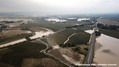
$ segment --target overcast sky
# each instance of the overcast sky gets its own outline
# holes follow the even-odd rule
[[[83,12],[83,14],[87,13],[85,14],[92,13],[90,14],[101,13],[119,13],[119,0],[0,0],[0,12],[32,12],[47,13],[54,13],[73,14],[73,13],[76,14],[82,14]]]

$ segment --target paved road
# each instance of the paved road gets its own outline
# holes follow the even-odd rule
[[[93,59],[94,51],[95,38],[95,31],[92,35],[90,44],[90,48],[87,55],[86,59],[85,64],[91,64]],[[86,67],[91,67],[89,66],[83,66]]]

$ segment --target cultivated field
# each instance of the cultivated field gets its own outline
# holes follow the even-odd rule
[[[79,28],[75,28],[63,29],[62,30],[55,33],[47,37],[44,37],[44,39],[41,39],[46,42],[51,46],[54,48],[49,51],[48,52],[53,55],[60,59],[61,60],[69,64],[73,64],[78,65],[84,62],[84,58],[87,53],[88,44],[87,46],[86,44],[88,43],[90,36],[91,35],[83,31],[91,28],[85,27],[77,27]],[[63,44],[65,45],[64,42],[66,42],[66,44],[73,44],[76,46],[66,47],[61,47],[58,45]],[[76,51],[74,50],[77,46],[82,48],[80,49],[82,50]],[[68,39],[68,38],[70,35],[71,37]],[[87,50],[83,50],[86,48]],[[72,35],[73,34],[75,35]]]
[[[49,36],[48,39],[52,39],[53,40],[58,44],[62,44],[66,41],[68,37],[74,33],[76,33],[69,39],[70,40],[66,42],[68,43],[79,44],[83,44],[81,43],[86,44],[87,44],[90,37],[90,35],[88,33],[84,32],[84,30],[89,29],[91,28],[80,27],[78,28],[73,29],[75,28],[71,29],[73,28],[68,29],[65,29],[59,32],[57,32],[54,34]]]
[[[34,32],[44,31],[48,31],[47,30],[40,27],[31,27],[30,30]]]
[[[75,24],[76,23],[54,23],[46,21],[37,21],[33,23],[23,24],[19,27],[24,28],[38,27],[42,27],[50,29],[54,31],[57,31],[64,28],[68,26],[71,26]]]
[[[47,56],[39,51],[41,51],[41,50],[46,48],[46,46],[40,43],[28,42],[29,41],[21,43],[11,46],[1,49],[0,50],[0,66],[4,67],[8,66],[6,67],[68,67],[64,65],[59,62],[58,62],[55,60],[54,60],[48,56]]]
[[[111,36],[119,39],[119,30],[109,30],[103,29],[99,29],[100,32],[109,36]]]
[[[106,19],[98,19],[98,22],[106,25],[106,24],[109,25],[115,25],[119,26],[119,22],[114,20]]]

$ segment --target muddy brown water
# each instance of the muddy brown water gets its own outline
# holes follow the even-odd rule
[[[96,50],[95,53],[94,60],[93,61],[100,64],[116,64],[116,66],[111,66],[114,67],[119,67],[119,39],[109,36],[105,35],[106,34],[101,34],[101,36],[97,38],[96,37],[96,42],[99,43],[99,44],[95,44],[95,45],[99,45],[100,44],[102,46]]]
[[[49,34],[53,34],[54,32],[50,30],[46,29],[49,31],[43,32],[45,31],[35,32],[35,35],[30,37],[31,39],[35,39],[43,36],[48,36]],[[1,48],[12,45],[22,42],[26,41],[26,39],[24,38],[22,39],[21,39],[14,41],[4,44],[1,44],[0,47]]]
[[[100,36],[96,38],[96,43],[95,44],[96,48],[95,49],[95,53],[94,57],[93,62],[97,64],[113,64],[115,65],[105,66],[100,66],[103,67],[119,67],[119,39],[113,37],[103,34],[100,35]],[[90,31],[92,30],[88,30],[84,31],[91,34],[93,31],[94,30]],[[99,67],[98,65],[97,67]]]

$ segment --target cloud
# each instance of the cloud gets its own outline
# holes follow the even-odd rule
[[[40,12],[44,13],[42,12],[47,13],[72,13],[70,14],[77,13],[118,13],[119,11],[119,0],[0,0],[0,12]]]

